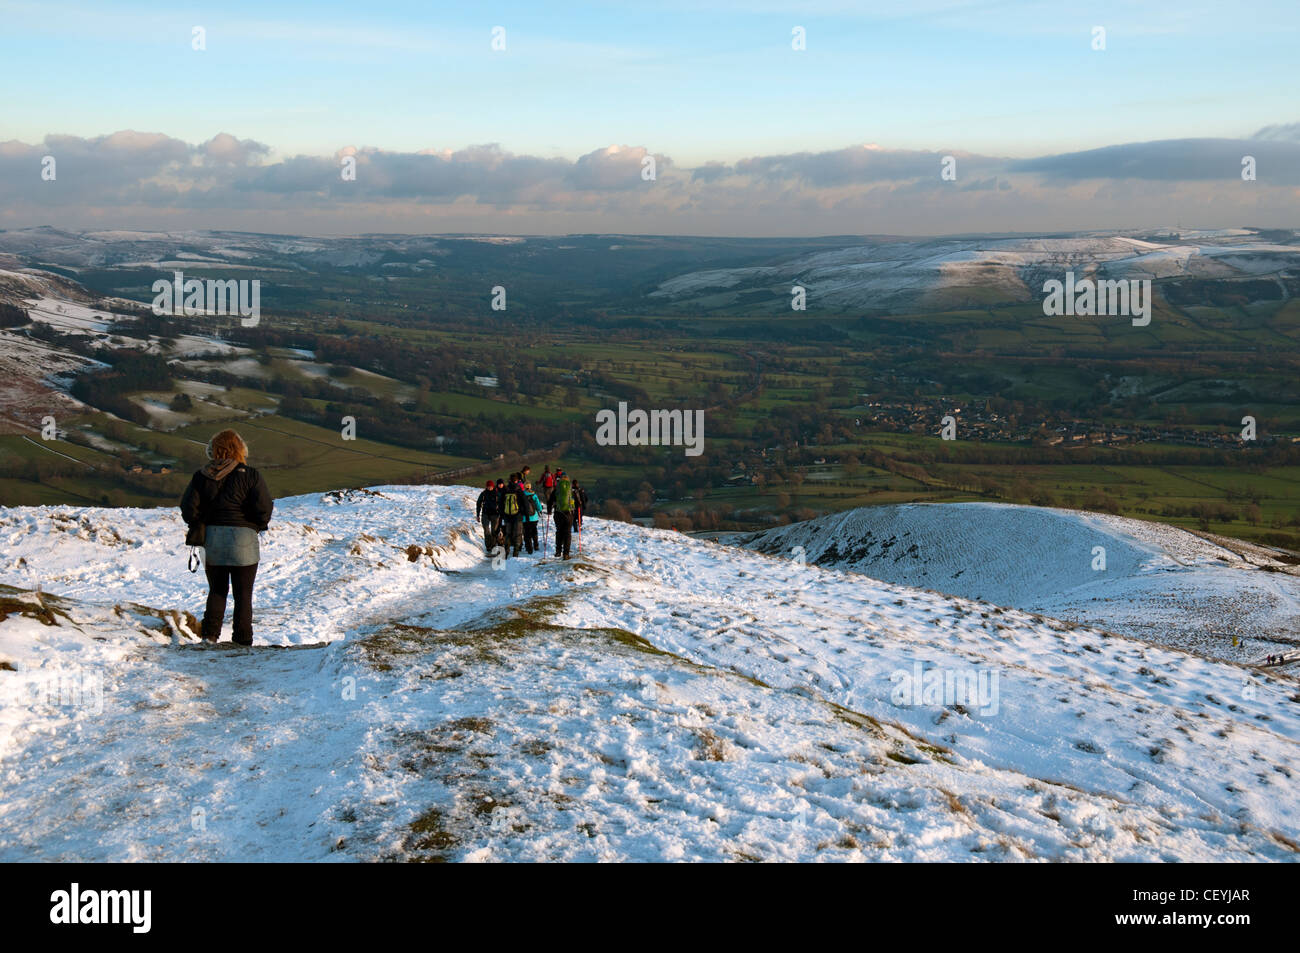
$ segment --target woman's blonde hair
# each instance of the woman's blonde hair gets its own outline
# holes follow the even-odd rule
[[[247,464],[247,445],[237,432],[231,429],[226,429],[213,436],[207,447],[207,454],[212,460],[232,459],[242,464]]]

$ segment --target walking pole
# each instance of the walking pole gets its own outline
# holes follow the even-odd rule
[[[581,552],[581,527],[582,523],[581,514],[581,508],[577,508],[578,516],[578,530],[577,534],[578,538],[578,542],[577,551],[580,556]]]
[[[545,560],[547,551],[546,544],[548,533],[550,517],[550,513],[548,512],[544,523],[542,553],[542,561]]]

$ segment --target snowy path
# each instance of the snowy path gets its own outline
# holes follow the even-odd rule
[[[198,609],[201,579],[185,573],[177,518],[170,511],[33,508],[0,510],[0,582],[23,591],[0,594],[0,709],[0,859],[878,859],[1297,860],[1300,799],[1294,794],[1300,715],[1295,681],[1032,616],[621,524],[592,521],[581,560],[492,564],[472,533],[472,490],[386,487],[280,501],[259,574],[256,648],[190,647],[170,610]],[[992,711],[955,703],[897,704],[890,675],[915,665],[1000,675]],[[102,685],[102,709],[56,703],[40,691],[71,670]]]

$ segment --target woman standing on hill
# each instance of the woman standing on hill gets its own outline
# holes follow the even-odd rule
[[[233,642],[242,645],[252,645],[252,592],[260,555],[258,533],[267,529],[273,506],[266,482],[257,471],[247,466],[247,445],[234,430],[226,429],[214,436],[208,445],[207,452],[211,462],[195,473],[181,500],[181,514],[187,525],[204,524],[205,571],[209,584],[209,593],[201,626],[201,636],[205,641],[216,642],[220,635],[229,589],[234,588]]]

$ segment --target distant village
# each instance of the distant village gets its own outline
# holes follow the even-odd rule
[[[1180,445],[1216,449],[1237,449],[1245,443],[1239,429],[1215,431],[1159,426],[1118,426],[1083,420],[1063,418],[1038,424],[1011,421],[1007,416],[976,405],[957,406],[940,401],[874,401],[863,405],[857,424],[875,431],[939,435],[942,419],[950,414],[956,421],[956,439],[1070,448],[1092,446],[1120,446],[1150,443]],[[1300,442],[1300,438],[1260,434],[1255,441],[1262,446],[1282,442]]]

